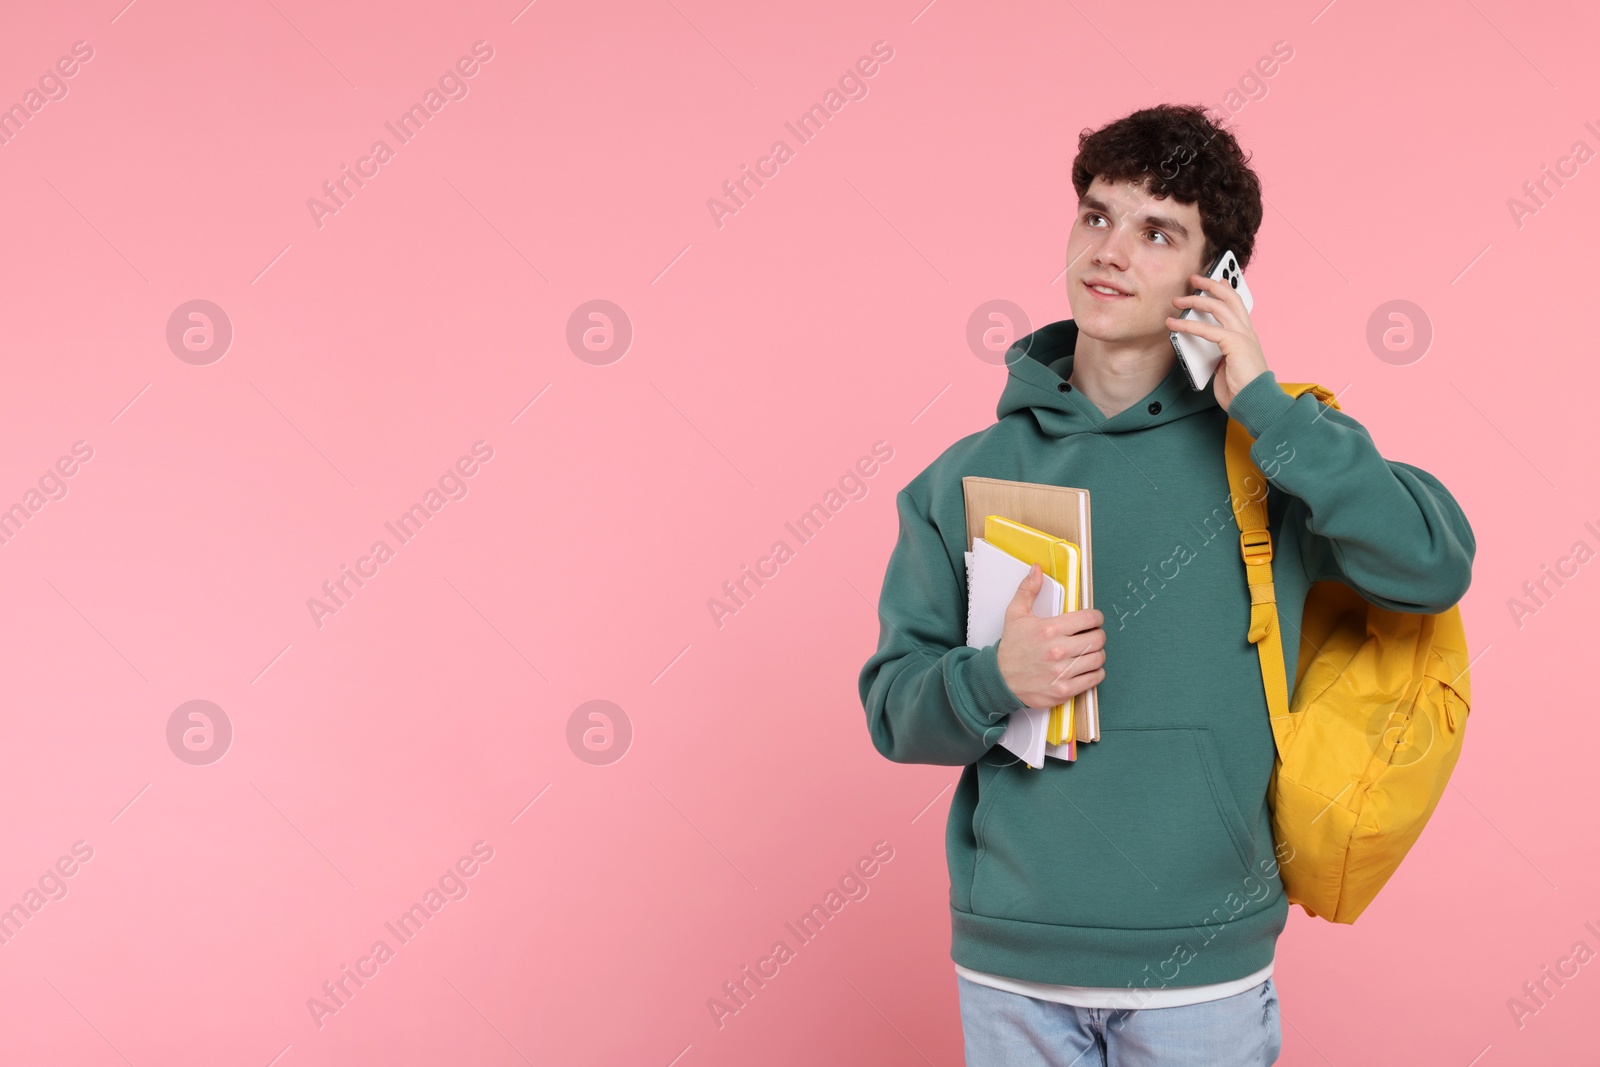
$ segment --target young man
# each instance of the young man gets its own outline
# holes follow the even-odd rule
[[[1461,599],[1469,585],[1476,540],[1457,502],[1432,474],[1382,456],[1361,424],[1308,394],[1291,400],[1280,388],[1237,292],[1200,275],[1227,248],[1247,269],[1262,216],[1259,184],[1234,139],[1196,108],[1160,105],[1081,136],[1072,179],[1081,204],[1068,242],[1066,281],[1072,314],[1014,343],[995,424],[950,446],[897,495],[900,530],[882,585],[880,642],[858,683],[874,747],[894,762],[963,766],[946,831],[956,969],[968,1065],[1271,1065],[1283,1044],[1271,966],[1289,908],[1276,864],[1267,793],[1275,752],[1256,647],[1248,642],[1250,598],[1224,463],[1225,425],[1235,418],[1256,438],[1250,455],[1267,477],[1273,572],[1288,677],[1294,679],[1303,606],[1311,582],[1334,579],[1388,610],[1439,614]],[[1097,609],[1040,619],[1029,608],[1043,578],[1036,570],[1019,588],[998,643],[978,650],[965,646],[965,519],[961,478],[968,475],[1082,487],[1092,494]],[[1029,770],[996,745],[1013,710],[1053,705],[1099,684],[1102,739],[1079,745],[1078,759]],[[1170,346],[1170,329],[1218,342],[1225,358],[1205,390],[1193,391]],[[1212,313],[1220,326],[1177,320],[1188,306]]]

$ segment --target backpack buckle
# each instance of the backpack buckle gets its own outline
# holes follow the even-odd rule
[[[1264,529],[1242,531],[1240,535],[1241,553],[1246,565],[1269,564],[1273,557],[1272,544],[1269,530]]]

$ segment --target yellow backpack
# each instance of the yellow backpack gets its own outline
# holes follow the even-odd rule
[[[1321,580],[1311,585],[1305,602],[1295,690],[1290,701],[1270,564],[1273,556],[1263,477],[1248,453],[1254,440],[1237,420],[1228,420],[1226,462],[1252,604],[1248,639],[1257,646],[1277,754],[1268,791],[1280,868],[1289,901],[1331,922],[1353,923],[1396,870],[1435,809],[1460,754],[1470,697],[1468,650],[1458,605],[1436,615],[1395,612],[1373,605],[1342,583]],[[1312,383],[1279,384],[1292,398],[1308,391],[1334,410],[1340,407],[1331,391]],[[1253,475],[1256,495],[1246,491]]]

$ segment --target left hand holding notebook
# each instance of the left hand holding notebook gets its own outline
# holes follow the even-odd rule
[[[1010,690],[1029,707],[1047,707],[1060,704],[1104,680],[1105,638],[1102,613],[1094,609],[1084,609],[1047,617],[1036,616],[1031,608],[1044,580],[1042,569],[1034,564],[1007,609],[1004,628],[997,651],[999,669]]]

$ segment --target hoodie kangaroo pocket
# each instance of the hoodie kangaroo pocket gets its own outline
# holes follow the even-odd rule
[[[1226,781],[1212,734],[1206,727],[1104,728],[1101,740],[1081,746],[1079,759],[1070,764],[1050,759],[1040,771],[1011,764],[990,777],[974,820],[979,852],[971,889],[972,911],[984,916],[1059,925],[1133,929],[1171,928],[1195,922],[1249,887],[1254,859],[1250,832]]]

